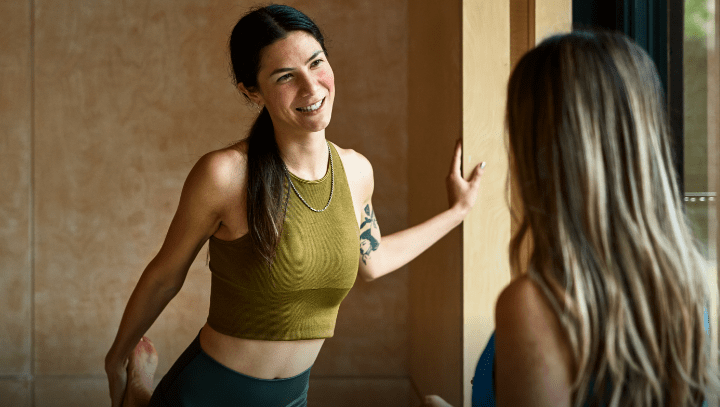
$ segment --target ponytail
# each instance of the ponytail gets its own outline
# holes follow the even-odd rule
[[[287,174],[274,135],[274,129],[268,110],[263,108],[250,130],[247,138],[248,146],[247,162],[248,170],[247,200],[246,204],[248,226],[254,248],[268,264],[272,263],[281,234],[289,197],[289,184],[286,180]],[[307,15],[289,6],[273,4],[268,6],[254,9],[242,17],[235,26],[230,36],[228,44],[235,85],[242,83],[248,89],[258,89],[257,77],[263,48],[287,36],[289,32],[302,31],[314,36],[327,56],[323,35],[319,28]]]
[[[250,129],[247,139],[248,144],[247,163],[248,173],[246,207],[247,211],[247,221],[253,246],[267,263],[271,264],[279,242],[289,197],[284,164],[280,156],[278,147],[274,135],[274,128],[268,111],[264,107]]]

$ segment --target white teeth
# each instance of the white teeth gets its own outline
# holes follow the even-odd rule
[[[311,112],[317,110],[323,103],[325,99],[323,97],[323,99],[316,103],[307,107],[302,108],[298,108],[296,109],[302,112]]]

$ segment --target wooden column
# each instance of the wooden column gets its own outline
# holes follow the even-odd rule
[[[536,44],[541,42],[546,38],[554,34],[570,31],[572,24],[572,5],[571,0],[535,0],[535,40]]]
[[[447,208],[444,183],[451,161],[455,141],[461,137],[461,3],[457,1],[442,2],[426,0],[414,0],[408,3],[409,32],[408,71],[408,222],[415,225]],[[438,394],[454,406],[460,406],[462,397],[462,245],[460,229],[456,228],[409,265],[409,306],[410,378],[419,395]]]
[[[508,155],[505,143],[505,94],[512,63],[534,45],[535,39],[556,31],[566,31],[570,28],[571,14],[570,0],[467,0],[440,4],[427,0],[420,0],[409,3],[409,184],[409,222],[414,225],[446,207],[445,196],[441,194],[428,194],[428,190],[438,191],[447,170],[454,139],[462,136],[464,145],[463,168],[466,173],[481,161],[487,162],[479,200],[461,228],[453,232],[411,264],[409,281],[410,311],[410,375],[419,395],[438,394],[455,406],[470,406],[472,389],[471,382],[478,359],[494,329],[494,307],[499,293],[510,280],[508,249],[512,224],[510,214],[511,199],[508,178]]]
[[[472,388],[471,383],[479,357],[494,329],[494,310],[495,302],[501,290],[510,280],[508,257],[508,245],[510,237],[510,220],[508,200],[508,161],[504,138],[505,99],[507,81],[510,71],[510,0],[463,0],[463,115],[464,169],[471,170],[479,162],[483,161],[487,163],[482,181],[481,195],[476,206],[463,223],[463,371],[464,405],[470,406]]]

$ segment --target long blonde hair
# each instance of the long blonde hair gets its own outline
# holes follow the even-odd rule
[[[697,405],[720,390],[718,361],[710,359],[711,341],[705,329],[705,311],[710,305],[709,289],[704,274],[708,264],[697,249],[682,207],[673,162],[662,88],[653,62],[641,48],[620,34],[579,31],[547,39],[520,60],[509,81],[507,104],[507,123],[515,180],[523,205],[520,227],[511,240],[510,255],[513,267],[519,266],[523,239],[529,234],[533,242],[526,273],[540,286],[552,304],[569,341],[574,359],[573,404],[644,405]]]

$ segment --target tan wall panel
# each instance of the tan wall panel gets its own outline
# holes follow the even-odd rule
[[[109,392],[107,382],[104,378],[100,377],[94,378],[80,378],[65,377],[61,378],[38,378],[35,384],[34,407],[65,407],[69,406],[78,407],[85,407],[106,406],[110,404]]]
[[[464,325],[463,346],[464,350],[463,367],[464,405],[469,407],[472,388],[470,383],[481,353],[494,329],[494,310],[495,302],[501,290],[509,282],[508,245],[510,234],[510,222],[507,183],[508,162],[504,139],[504,119],[506,86],[510,70],[510,3],[506,0],[465,0],[463,7],[463,138],[465,146],[464,168],[471,169],[481,161],[487,162],[482,182],[482,191],[476,206],[465,220],[463,231],[463,317]]]
[[[391,378],[366,379],[362,378],[325,378],[311,379],[308,395],[308,406],[357,407],[416,407],[420,404],[418,399],[412,397],[410,381],[404,377],[395,379]]]
[[[238,138],[239,119],[248,113],[228,82],[224,47],[233,9],[228,6],[200,7],[197,2],[174,2],[171,8],[166,4],[145,2],[103,3],[61,3],[36,1],[36,97],[37,103],[36,180],[36,270],[36,365],[38,374],[103,374],[102,360],[114,337],[125,303],[143,268],[159,249],[178,201],[180,189],[189,169],[202,154]],[[203,251],[189,273],[206,276],[196,284],[188,284],[150,332],[160,347],[162,368],[166,368],[173,348],[165,342],[192,339],[206,318],[207,300],[185,309],[185,321],[167,321],[167,317],[184,298],[195,298],[208,291],[209,276]]]
[[[62,3],[40,0],[36,2],[37,158],[37,289],[35,366],[40,375],[103,375],[102,360],[112,341],[127,300],[143,268],[159,248],[177,204],[182,183],[193,163],[203,154],[245,136],[251,113],[229,82],[225,45],[232,26],[252,3],[182,1],[178,2]],[[373,162],[376,180],[374,203],[384,234],[401,229],[407,225],[407,57],[406,2],[355,1],[331,3],[290,2],[317,20],[329,41],[330,60],[336,75],[337,99],[328,138],[341,146],[358,150]],[[316,375],[407,375],[407,275],[403,270],[370,284],[359,283],[341,307],[335,338],[328,340],[312,372]],[[204,249],[193,264],[186,284],[148,333],[161,353],[158,374],[163,374],[196,334],[207,316],[209,277]]]
[[[572,4],[571,0],[535,0],[535,37],[536,43],[539,43],[547,37],[557,33],[570,31],[572,24]]]
[[[0,184],[0,308],[2,312],[0,319],[0,375],[26,375],[31,373],[31,303],[32,299],[31,276],[31,247],[30,242],[31,222],[31,72],[30,1],[5,1],[0,3],[0,13],[3,17],[0,32],[0,172],[2,176]]]
[[[412,1],[409,5],[409,40],[408,69],[409,89],[408,118],[409,150],[408,158],[409,174],[409,222],[416,225],[448,207],[444,185],[455,142],[461,135],[462,106],[461,83],[461,2]],[[438,394],[453,405],[460,405],[462,400],[462,245],[460,229],[455,229],[411,263],[409,285],[410,316],[409,321],[410,345],[410,375],[421,394]]]
[[[22,407],[31,407],[31,385],[30,381],[26,379],[16,380],[0,379],[0,400],[3,406]]]

